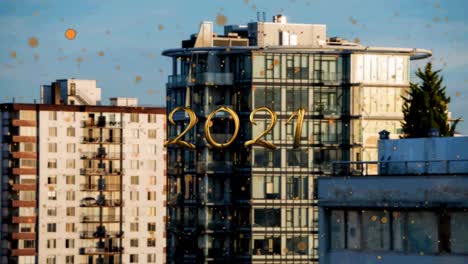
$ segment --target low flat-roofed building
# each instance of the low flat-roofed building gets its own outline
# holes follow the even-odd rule
[[[335,176],[318,178],[319,230],[319,262],[324,264],[379,263],[425,263],[448,263],[455,264],[468,263],[468,137],[457,137],[447,138],[446,137],[390,140],[379,140],[379,162],[342,162],[334,164]],[[374,175],[367,173],[370,165],[378,167],[379,173]]]

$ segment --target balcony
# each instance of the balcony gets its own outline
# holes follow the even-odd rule
[[[12,139],[13,142],[21,142],[32,143],[36,143],[37,137],[35,136],[13,136]]]
[[[21,127],[19,126],[26,127],[36,127],[36,120],[23,120],[16,119],[12,120],[12,125],[16,127]]]
[[[123,143],[123,139],[119,137],[102,137],[104,138],[98,137],[82,137],[81,139],[81,143],[86,144],[119,144]]]
[[[122,158],[123,158],[124,154],[120,152],[113,152],[109,153],[104,151],[105,152],[84,152],[79,155],[81,155],[81,159],[88,160],[118,160]]]
[[[11,234],[11,238],[14,240],[35,240],[36,238],[36,233],[31,232],[25,233],[27,232],[14,232]]]
[[[13,168],[12,170],[12,174],[15,175],[36,175],[37,169],[35,168]]]
[[[232,171],[232,162],[226,161],[206,161],[202,162],[197,162],[197,170],[196,170],[198,174],[211,173],[231,173]]]
[[[83,199],[82,198],[80,206],[83,207],[121,207],[125,204],[124,203],[121,199],[100,199],[98,198],[96,199],[92,197],[87,197]]]
[[[21,249],[12,249],[11,252],[11,256],[35,256],[36,254],[36,249],[34,248],[25,248]]]
[[[17,200],[12,200],[12,207],[36,207],[36,202],[35,200],[31,201]]]
[[[233,73],[224,73],[206,72],[204,73],[198,73],[194,74],[190,77],[186,75],[175,75],[169,76],[168,81],[168,88],[172,88],[189,86],[198,85],[207,85],[211,86],[222,85],[233,85]]]
[[[221,104],[220,105],[218,101],[218,104],[214,105],[208,105],[194,108],[194,111],[196,111],[196,113],[203,116],[207,116],[211,113],[215,111],[217,109],[222,106],[227,107],[234,110],[234,109],[233,105]],[[230,116],[230,114],[226,112],[222,111],[220,111],[214,115],[214,117],[219,118],[226,118]]]
[[[86,247],[84,248],[80,248],[79,252],[81,256],[82,255],[107,255],[122,254],[123,252],[123,247]]]
[[[36,216],[13,216],[12,219],[12,223],[16,224],[21,223],[36,223]]]
[[[80,186],[80,190],[83,191],[92,191],[90,192],[97,191],[120,191],[121,189],[121,185],[119,184],[101,184],[103,185],[97,184],[81,184]]]
[[[15,191],[36,191],[36,188],[37,186],[33,184],[13,184],[12,186],[12,190]]]
[[[80,234],[80,238],[83,239],[88,239],[105,238],[122,237],[124,233],[123,231],[105,231],[100,234],[96,231],[81,231]]]
[[[28,159],[36,159],[37,157],[37,153],[35,152],[12,152],[12,158],[17,159],[25,158]]]
[[[119,176],[123,175],[124,171],[123,169],[116,169],[108,170],[110,169],[91,168],[83,168],[81,169],[80,170],[80,175],[84,175],[93,176],[93,175],[98,176],[102,175],[103,176]]]
[[[81,222],[83,223],[87,223],[106,222],[120,222],[121,215],[84,215],[82,216],[81,217]]]

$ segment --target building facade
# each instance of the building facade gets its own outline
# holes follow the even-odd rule
[[[468,205],[467,201],[468,189],[468,136],[454,138],[427,138],[392,140],[379,140],[379,161],[371,162],[344,162],[336,164],[335,177],[323,177],[318,180],[318,199],[320,211],[319,229],[320,237],[320,261],[325,264],[384,263],[448,263],[459,264],[468,262]],[[379,173],[370,173],[365,169],[371,164],[379,166]]]
[[[165,232],[166,202],[165,187],[166,153],[163,145],[165,138],[165,109],[152,107],[102,106],[91,105],[70,93],[70,86],[87,93],[78,79],[72,81],[65,90],[56,89],[54,96],[43,94],[44,98],[56,98],[51,101],[43,100],[43,104],[2,104],[0,125],[2,133],[1,139],[1,231],[2,241],[1,262],[22,264],[39,263],[55,264],[66,263],[165,263]],[[75,99],[74,105],[62,104]]]
[[[318,263],[318,221],[314,181],[317,176],[331,173],[331,162],[338,160],[360,160],[374,158],[377,150],[377,129],[385,128],[397,133],[401,117],[401,97],[409,86],[410,60],[430,57],[429,51],[415,49],[367,47],[337,38],[327,38],[325,25],[291,24],[282,16],[276,16],[273,22],[256,22],[245,25],[227,25],[223,36],[215,35],[212,22],[203,22],[198,33],[182,43],[182,47],[164,51],[163,55],[172,58],[173,72],[167,83],[167,113],[176,110],[172,116],[175,125],[168,126],[168,138],[173,139],[189,128],[182,137],[168,143],[168,263]],[[254,139],[262,133],[266,133],[263,137]],[[191,147],[180,140],[192,143]]]

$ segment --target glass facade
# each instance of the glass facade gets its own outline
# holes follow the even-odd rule
[[[182,140],[195,144],[195,149],[191,150],[174,145],[168,145],[168,263],[219,263],[235,260],[240,263],[318,263],[318,222],[316,202],[314,195],[314,180],[317,176],[330,173],[332,161],[350,160],[351,150],[361,146],[350,144],[351,123],[357,119],[350,113],[349,55],[338,54],[262,52],[253,51],[233,52],[219,50],[173,55],[173,75],[169,77],[167,96],[169,113],[178,106],[187,106],[195,112],[199,120],[197,125],[186,133]],[[239,132],[233,144],[223,149],[212,148],[204,138],[204,126],[207,116],[221,106],[226,106],[234,110],[240,118]],[[233,118],[225,112],[218,112],[209,123],[210,133],[217,142],[226,142],[232,137],[235,128]],[[259,146],[244,147],[243,143],[262,133],[272,123],[269,114],[259,111],[254,118],[256,125],[250,124],[249,115],[254,109],[267,106],[277,114],[278,121],[272,130],[261,139],[277,145],[276,149],[272,150]],[[168,126],[168,138],[172,139],[181,133],[188,125],[188,117],[181,110],[174,114],[175,125]],[[305,114],[299,148],[293,147],[297,118],[287,124],[287,120],[299,108],[305,108]]]

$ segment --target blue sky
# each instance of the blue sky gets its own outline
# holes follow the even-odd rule
[[[198,30],[199,23],[204,20],[215,21],[217,15],[226,15],[228,24],[241,24],[256,20],[257,11],[264,11],[269,21],[274,14],[281,13],[288,16],[289,22],[327,24],[327,36],[339,36],[352,40],[358,38],[363,45],[428,48],[434,52],[432,60],[436,69],[442,69],[448,94],[452,99],[449,109],[454,117],[462,116],[468,120],[467,88],[468,84],[468,18],[464,14],[468,7],[468,1],[462,0],[439,1],[427,0],[350,0],[346,1],[328,0],[197,0],[169,0],[102,1],[82,0],[78,1],[48,0],[2,0],[0,4],[0,102],[10,101],[13,96],[18,101],[29,101],[39,98],[39,87],[56,79],[71,78],[96,79],[105,99],[112,96],[137,96],[142,104],[164,105],[165,95],[165,84],[171,65],[169,59],[161,56],[161,50],[180,46],[180,41]],[[74,40],[65,39],[64,33],[69,28],[75,29],[78,33]],[[27,42],[33,36],[40,42],[34,49]],[[467,121],[459,125],[459,131],[468,134]],[[424,65],[427,60],[412,64],[412,71]],[[223,29],[216,26],[218,33]],[[137,76],[141,77],[141,81],[136,81]]]

